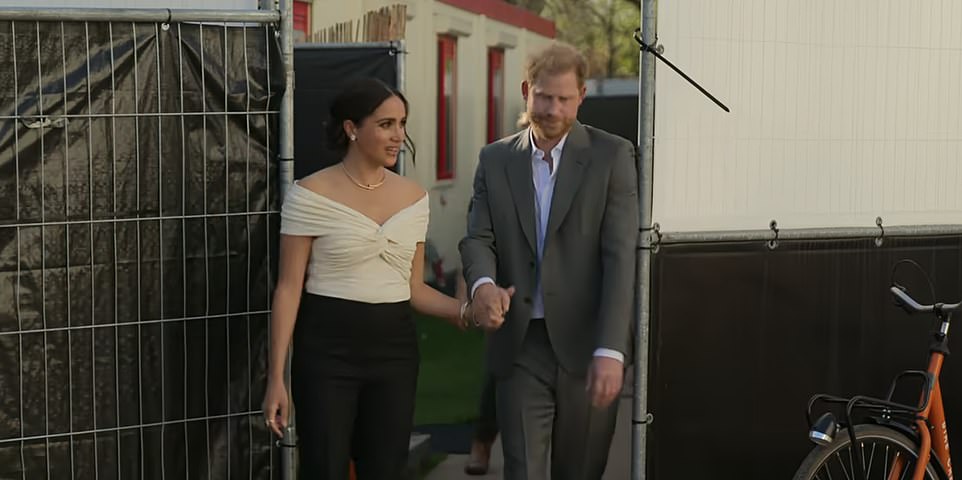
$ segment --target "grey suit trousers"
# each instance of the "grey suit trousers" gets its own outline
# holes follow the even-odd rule
[[[617,401],[604,410],[591,407],[586,387],[586,377],[569,374],[561,367],[554,352],[543,320],[532,320],[528,327],[521,350],[509,374],[498,379],[497,394],[498,423],[501,430],[504,455],[504,480],[599,480],[603,475],[617,415]]]

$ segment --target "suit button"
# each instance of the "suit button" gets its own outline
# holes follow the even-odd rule
[[[531,297],[527,296],[522,300],[527,304],[531,304],[532,302]]]
[[[530,261],[529,263],[529,267],[534,268],[535,268],[536,265],[534,261]]]

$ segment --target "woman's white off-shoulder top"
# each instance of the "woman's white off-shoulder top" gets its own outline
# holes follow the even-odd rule
[[[391,303],[409,300],[412,263],[417,244],[425,239],[429,216],[429,203],[427,194],[413,204],[399,211],[381,225],[363,214],[343,204],[294,183],[287,194],[281,209],[281,234],[314,237],[307,273],[305,288],[308,293],[368,303]]]

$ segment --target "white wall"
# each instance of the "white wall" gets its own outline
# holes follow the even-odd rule
[[[888,225],[962,223],[962,2],[926,0],[911,2],[891,0],[676,0],[659,3],[658,34],[666,56],[733,109],[727,115],[662,64],[657,66],[654,219],[666,231],[767,228],[770,219],[777,219],[780,228],[827,226],[873,226],[877,215]]]

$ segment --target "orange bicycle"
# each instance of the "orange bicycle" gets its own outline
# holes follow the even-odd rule
[[[807,416],[810,427],[809,438],[817,444],[797,470],[794,480],[830,480],[834,479],[857,480],[896,480],[901,479],[924,480],[953,480],[947,427],[939,378],[944,358],[948,355],[948,334],[952,314],[962,310],[962,303],[922,305],[910,296],[904,288],[896,284],[890,288],[897,304],[910,314],[923,313],[932,314],[939,320],[940,326],[931,345],[928,367],[926,371],[908,370],[895,377],[885,399],[860,396],[844,398],[823,394],[814,395],[808,402]],[[917,406],[892,401],[897,385],[913,377],[920,381],[921,391]],[[828,410],[812,422],[815,406],[821,406]],[[836,412],[840,413],[840,421],[836,419]]]

